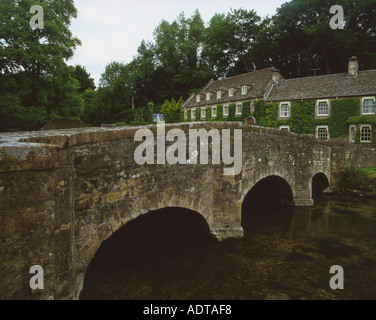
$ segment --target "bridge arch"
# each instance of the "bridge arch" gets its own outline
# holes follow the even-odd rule
[[[242,203],[256,185],[266,179],[270,178],[274,179],[279,178],[284,181],[289,187],[291,191],[294,200],[296,195],[295,190],[295,182],[292,176],[289,176],[287,172],[281,168],[276,165],[273,171],[272,168],[268,168],[268,170],[264,172],[260,172],[256,175],[248,174],[243,175],[243,181]]]
[[[107,239],[103,240],[83,271],[82,281],[77,299],[87,287],[99,274],[109,273],[121,268],[134,265],[134,263],[148,263],[149,258],[161,251],[180,250],[179,245],[193,244],[202,241],[214,241],[216,240],[210,229],[206,219],[198,212],[186,208],[178,207],[165,207],[142,214],[135,218],[127,222],[111,234]]]
[[[311,182],[311,186],[312,198],[314,198],[324,190],[330,186],[330,182],[327,174],[326,174],[322,172],[318,172],[312,177]]]

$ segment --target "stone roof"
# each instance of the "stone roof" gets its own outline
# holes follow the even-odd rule
[[[183,105],[184,108],[200,107],[215,104],[217,105],[234,102],[242,100],[246,100],[258,98],[264,98],[265,93],[272,82],[272,77],[274,68],[268,68],[219,80],[212,80],[202,89],[197,93],[190,96]],[[247,94],[242,95],[241,88],[246,85],[248,86]],[[230,97],[228,91],[230,88],[234,88],[234,95]],[[212,95],[210,101],[206,101],[206,94],[210,92]],[[221,99],[217,99],[217,92],[222,90],[222,95]],[[196,96],[202,94],[201,102],[196,102]]]
[[[281,79],[273,88],[267,99],[268,102],[286,101],[312,99],[337,98],[364,96],[372,96],[376,95],[376,70],[368,70],[366,71],[359,71],[357,77],[348,77],[348,73],[335,74],[300,78],[290,79]]]

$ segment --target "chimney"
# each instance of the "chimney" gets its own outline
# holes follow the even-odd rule
[[[272,80],[274,84],[278,83],[280,79],[280,71],[278,69],[274,68],[273,67],[272,74]]]
[[[348,77],[356,77],[358,73],[359,69],[359,65],[358,58],[355,56],[354,56],[349,59],[348,72]]]

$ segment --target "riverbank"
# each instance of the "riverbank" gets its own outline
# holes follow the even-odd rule
[[[357,195],[361,197],[367,197],[376,198],[376,167],[363,168],[359,168],[354,165],[350,164],[350,165],[343,165],[341,176],[337,185],[336,188],[335,194],[341,195],[346,194],[352,194]],[[328,191],[327,194],[329,194],[332,192]]]

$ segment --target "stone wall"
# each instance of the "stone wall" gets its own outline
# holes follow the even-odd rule
[[[166,126],[166,131],[177,127],[188,135],[190,129],[243,129],[242,172],[235,176],[223,176],[223,165],[210,165],[137,165],[134,159],[134,150],[141,143],[133,141],[136,131],[141,128],[90,128],[69,130],[0,134],[0,238],[0,273],[4,279],[0,292],[0,299],[51,299],[74,298],[78,296],[87,268],[102,242],[127,223],[145,213],[168,207],[183,207],[197,212],[205,218],[212,233],[219,238],[242,236],[241,215],[242,201],[256,183],[269,176],[276,175],[286,180],[292,189],[295,205],[313,205],[312,194],[312,177],[318,173],[324,173],[332,183],[344,159],[351,158],[363,165],[375,162],[375,150],[371,147],[336,145],[316,140],[312,137],[295,134],[283,131],[234,123],[186,123]],[[32,291],[29,286],[30,275],[29,270],[34,264],[44,267],[45,290]],[[145,127],[151,129],[157,136],[157,125]]]

